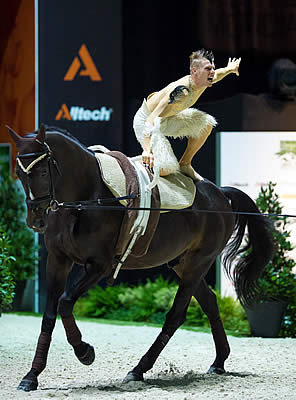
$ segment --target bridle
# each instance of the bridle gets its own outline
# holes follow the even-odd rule
[[[48,193],[44,196],[37,197],[33,199],[27,197],[26,200],[27,205],[33,210],[37,210],[39,205],[46,202],[46,206],[44,209],[47,214],[50,210],[53,211],[57,211],[58,208],[55,207],[56,203],[57,203],[55,193],[55,187],[53,183],[53,171],[55,167],[59,175],[61,175],[58,165],[52,154],[52,152],[48,144],[40,142],[38,139],[35,139],[38,143],[45,146],[44,151],[40,152],[29,153],[23,154],[18,154],[16,158],[17,163],[20,168],[26,175],[27,179],[26,183],[28,191],[32,193],[30,186],[28,177],[32,170],[34,166],[44,159],[47,159],[48,166],[49,182]],[[24,165],[22,160],[28,159],[33,157],[37,157],[26,167]]]

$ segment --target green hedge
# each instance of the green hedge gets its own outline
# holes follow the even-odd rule
[[[15,258],[10,255],[11,254],[10,247],[10,243],[5,233],[0,229],[0,316],[2,311],[4,311],[8,309],[13,300],[14,295],[14,291],[15,285],[12,272],[11,271],[11,265],[15,262]]]
[[[10,269],[16,282],[32,278],[33,276],[37,246],[35,245],[34,232],[28,228],[25,218],[26,214],[24,194],[17,181],[7,174],[3,174],[0,178],[0,228],[5,232],[10,244],[10,254],[14,256],[15,262],[10,267]]]
[[[121,284],[116,286],[103,288],[98,286],[88,292],[88,296],[83,298],[79,299],[75,306],[74,311],[75,315],[79,317],[95,317],[113,320],[141,322],[163,324],[165,317],[171,306],[178,287],[176,282],[169,282],[161,277],[159,277],[154,281],[149,280],[144,284],[140,284],[136,286],[130,286],[125,284]],[[225,329],[229,330],[237,334],[246,335],[250,332],[245,312],[239,303],[230,297],[222,297],[216,293],[221,316]],[[193,297],[188,310],[185,326],[200,327],[209,327],[208,320],[195,299]]]

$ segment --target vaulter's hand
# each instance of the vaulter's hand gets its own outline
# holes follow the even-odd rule
[[[149,166],[151,168],[153,168],[154,161],[154,157],[152,152],[150,151],[148,151],[144,150],[142,154],[142,160],[143,164],[145,164]]]
[[[228,68],[234,73],[238,76],[239,76],[239,71],[238,71],[241,60],[241,58],[235,59],[237,58],[230,59],[232,58],[229,58],[227,68]]]

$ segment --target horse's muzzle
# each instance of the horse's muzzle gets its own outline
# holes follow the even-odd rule
[[[45,218],[43,217],[35,217],[35,218],[31,216],[31,218],[27,218],[27,225],[31,228],[37,233],[44,234],[46,230],[47,226],[47,223]]]
[[[44,234],[46,230],[46,226],[42,227],[37,227],[34,225],[33,224],[32,228],[34,231],[35,232],[40,234]]]

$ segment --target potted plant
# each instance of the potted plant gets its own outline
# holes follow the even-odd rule
[[[284,216],[280,216],[284,210],[280,203],[278,194],[275,191],[275,183],[269,182],[266,188],[261,187],[259,195],[256,201],[257,206],[262,213],[271,214],[269,218],[273,219],[274,227],[273,237],[274,245],[274,252],[272,260],[268,263],[258,283],[258,302],[250,307],[246,307],[249,322],[252,336],[275,337],[279,335],[296,337],[296,276],[293,270],[296,266],[296,262],[291,258],[289,253],[293,248],[290,239],[290,232],[288,229],[288,218]]]

